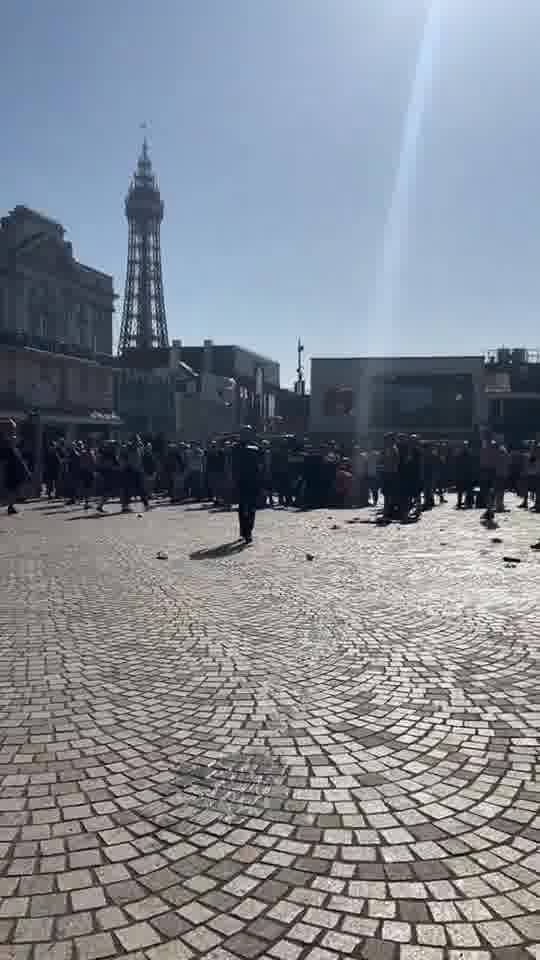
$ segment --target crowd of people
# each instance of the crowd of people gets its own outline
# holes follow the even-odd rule
[[[486,519],[503,510],[506,491],[514,491],[522,497],[521,507],[540,511],[540,442],[512,451],[499,441],[488,440],[477,448],[466,441],[452,448],[447,442],[429,443],[414,435],[386,435],[380,450],[365,450],[356,445],[348,454],[332,442],[318,447],[292,437],[258,438],[249,426],[237,435],[217,438],[204,447],[197,443],[162,443],[158,440],[136,436],[125,442],[80,440],[67,445],[63,440],[49,442],[43,452],[40,487],[50,499],[59,498],[88,510],[93,500],[98,512],[103,512],[108,501],[119,500],[121,512],[130,512],[132,502],[139,499],[146,510],[154,497],[167,497],[174,504],[185,500],[208,501],[227,510],[239,503],[240,535],[249,543],[258,507],[293,507],[301,509],[377,506],[381,503],[380,523],[414,521],[438,502],[443,504],[450,489],[457,491],[457,509],[482,508]],[[0,460],[3,464],[9,514],[17,513],[16,503],[32,472],[18,446],[15,424],[11,420],[1,433]]]

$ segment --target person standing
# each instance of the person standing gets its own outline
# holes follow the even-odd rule
[[[480,494],[483,506],[485,507],[485,512],[481,518],[489,522],[493,521],[494,515],[495,498],[496,476],[496,470],[498,458],[498,450],[496,441],[488,441],[483,446],[480,452]]]
[[[495,508],[496,512],[504,512],[504,497],[507,486],[510,469],[510,456],[507,449],[503,443],[498,445],[495,467]]]
[[[0,438],[0,460],[3,464],[4,470],[4,484],[6,489],[8,506],[7,512],[10,516],[18,513],[15,504],[20,489],[23,483],[30,479],[30,472],[18,447],[15,421],[10,419],[4,425]]]
[[[368,457],[367,453],[358,445],[354,446],[352,459],[354,495],[355,506],[364,507],[368,505],[369,501]]]
[[[101,447],[98,453],[96,461],[97,487],[99,498],[97,509],[98,513],[104,513],[104,506],[108,498],[115,495],[118,484],[119,468],[119,464],[116,446],[115,442],[105,442]]]
[[[367,452],[367,468],[368,490],[371,500],[372,505],[377,507],[379,498],[379,483],[380,461],[380,453],[376,450],[372,449]]]
[[[84,510],[89,509],[90,503],[90,497],[95,493],[96,471],[96,455],[92,446],[88,443],[80,443],[80,493],[84,503]]]
[[[44,479],[48,500],[58,496],[59,481],[62,465],[61,449],[57,443],[53,441],[47,448],[45,454],[45,464]]]
[[[239,503],[238,510],[240,539],[244,540],[246,544],[251,544],[257,507],[261,490],[263,475],[263,462],[261,450],[256,441],[254,430],[249,425],[241,429],[239,442],[233,452],[233,469]]]
[[[399,467],[400,461],[398,447],[393,435],[389,434],[384,437],[383,464],[383,475],[384,516],[388,520],[392,519],[398,504],[399,492]]]
[[[142,457],[143,481],[145,493],[148,499],[152,497],[154,490],[157,468],[157,464],[156,459],[151,442],[147,442],[144,446]]]
[[[466,508],[472,508],[474,500],[474,488],[475,476],[473,454],[470,445],[468,441],[464,441],[462,446],[458,452],[455,459],[455,477],[457,496],[457,509],[461,509],[464,504]]]
[[[121,494],[121,501],[122,513],[131,512],[130,499],[138,496],[144,505],[145,510],[149,510],[149,503],[144,487],[144,476],[142,462],[143,447],[140,438],[137,434],[132,441],[121,450],[122,481]]]

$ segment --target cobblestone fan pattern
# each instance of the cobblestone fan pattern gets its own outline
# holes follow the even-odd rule
[[[161,506],[145,516],[84,517],[79,509],[40,504],[0,523],[0,960],[94,960],[125,954],[139,960],[180,960],[191,957],[290,960],[360,957],[366,960],[528,960],[540,953],[540,829],[538,780],[540,556],[529,549],[540,533],[539,519],[512,508],[495,535],[481,528],[477,515],[442,506],[415,526],[379,528],[368,522],[371,512],[291,514],[277,510],[259,515],[254,548],[211,550],[237,536],[233,515]]]

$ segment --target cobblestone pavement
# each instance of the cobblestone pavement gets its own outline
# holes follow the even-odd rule
[[[530,960],[540,944],[540,829],[538,780],[540,556],[529,548],[540,534],[540,518],[512,509],[494,534],[481,528],[477,513],[456,514],[451,506],[439,508],[415,526],[379,528],[369,523],[370,512],[260,513],[253,548],[211,549],[237,537],[234,516],[191,508],[158,507],[145,516],[84,516],[80,509],[39,504],[0,522],[0,960],[97,960],[123,954],[151,960],[254,958],[327,960],[347,956],[376,960]]]

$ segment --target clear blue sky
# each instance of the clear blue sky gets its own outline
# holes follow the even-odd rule
[[[140,148],[140,121],[148,121],[151,154],[166,207],[162,235],[166,305],[170,335],[195,344],[205,337],[252,346],[280,361],[285,384],[294,378],[296,336],[302,335],[309,355],[381,353],[475,353],[499,344],[540,346],[540,4],[539,0],[348,0],[75,0],[3,0],[0,72],[1,160],[0,211],[25,202],[64,222],[80,259],[113,274],[122,303],[127,237],[122,201]]]

